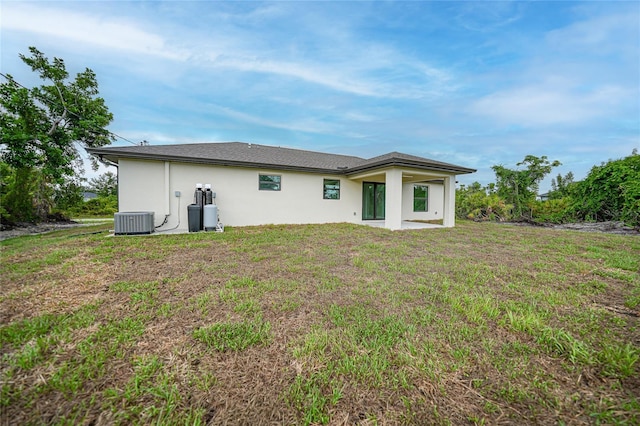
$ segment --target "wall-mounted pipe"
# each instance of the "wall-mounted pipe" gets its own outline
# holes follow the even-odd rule
[[[169,216],[171,214],[170,203],[171,199],[170,182],[170,162],[166,161],[164,163],[164,187],[165,201],[164,205],[165,215]]]

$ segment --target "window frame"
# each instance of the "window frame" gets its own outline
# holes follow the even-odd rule
[[[274,174],[263,173],[259,173],[258,178],[258,191],[281,191],[282,185],[282,175]],[[277,182],[273,181],[262,181],[262,177],[266,177],[277,178]],[[276,185],[277,183],[277,188],[269,187],[263,187],[263,184],[270,185]]]
[[[340,194],[341,180],[339,179],[324,178],[323,181],[323,199],[330,200],[340,200]],[[330,182],[337,182],[337,188],[327,188],[327,184],[328,180]],[[327,191],[336,191],[337,197],[328,197],[327,195]]]
[[[429,212],[429,185],[425,184],[413,184],[413,212]],[[425,197],[416,197],[416,190],[419,186],[425,189]],[[424,201],[424,210],[420,209],[417,209],[416,205],[416,201]]]

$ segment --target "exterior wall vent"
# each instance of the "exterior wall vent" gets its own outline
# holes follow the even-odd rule
[[[115,214],[114,219],[115,235],[126,235],[151,234],[154,230],[154,212],[119,212]]]

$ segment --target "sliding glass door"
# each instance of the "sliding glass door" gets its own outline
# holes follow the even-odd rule
[[[383,220],[385,217],[385,183],[368,182],[364,182],[362,192],[363,196],[362,209],[363,214],[362,217],[363,220]]]

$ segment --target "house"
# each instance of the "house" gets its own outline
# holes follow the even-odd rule
[[[192,203],[196,183],[211,184],[216,197],[220,220],[224,225],[239,226],[270,224],[335,223],[342,222],[360,223],[370,220],[384,221],[386,229],[401,229],[402,220],[443,220],[443,226],[453,227],[455,223],[455,184],[457,175],[473,173],[474,169],[395,152],[368,159],[358,157],[236,142],[93,148],[87,150],[101,161],[118,166],[119,212],[152,211],[158,223],[166,216],[165,228],[187,229],[187,205]]]
[[[92,191],[83,191],[83,201],[87,202],[86,201],[97,198],[97,193]]]

